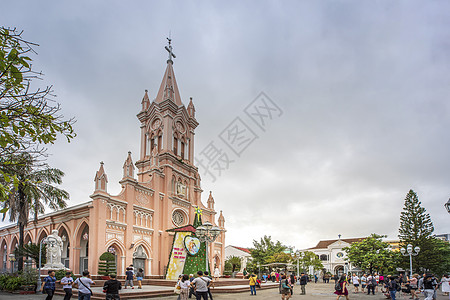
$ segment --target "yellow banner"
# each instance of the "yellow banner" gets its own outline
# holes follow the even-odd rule
[[[185,237],[191,235],[191,232],[176,232],[171,255],[169,262],[166,279],[178,279],[178,276],[182,274],[184,268],[187,252],[184,246],[184,241]]]

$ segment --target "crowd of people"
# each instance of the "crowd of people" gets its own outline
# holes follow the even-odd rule
[[[397,293],[402,293],[405,295],[410,295],[409,299],[415,300],[420,298],[418,297],[422,292],[426,300],[436,300],[438,287],[441,287],[444,294],[448,296],[450,292],[450,279],[448,274],[444,275],[439,281],[433,274],[426,273],[421,276],[418,274],[414,274],[411,276],[406,276],[402,274],[398,275],[392,275],[384,276],[383,274],[363,274],[360,278],[357,274],[347,275],[343,274],[339,278],[335,278],[335,293],[337,296],[336,300],[343,296],[348,300],[349,298],[349,284],[353,285],[353,293],[359,293],[361,288],[361,292],[374,295],[379,292],[383,293],[386,297],[388,299],[396,300]]]

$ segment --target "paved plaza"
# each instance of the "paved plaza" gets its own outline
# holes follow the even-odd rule
[[[335,299],[334,290],[333,291],[334,286],[332,283],[328,284],[318,283],[317,284],[311,283],[306,287],[307,295],[299,295],[300,291],[300,287],[296,286],[294,290],[294,296],[290,299],[301,299],[305,300],[316,299]],[[276,289],[271,289],[258,291],[256,296],[250,296],[249,292],[224,294],[213,294],[214,299],[220,300],[231,299],[253,299],[268,300],[281,299],[280,293],[279,295]],[[20,295],[0,292],[0,300],[32,300],[45,299],[45,295]],[[386,299],[383,294],[379,293],[375,295],[369,295],[360,293],[356,294],[350,292],[349,296],[351,300],[381,300]],[[169,300],[176,300],[178,296],[168,296],[164,297],[150,298],[148,299]],[[448,300],[450,296],[443,296],[442,292],[438,291],[438,295],[437,300]],[[409,300],[409,295],[399,295],[397,292],[397,300]],[[54,296],[53,300],[62,300],[63,296]],[[420,299],[422,300],[425,298],[421,294]],[[72,299],[76,300],[77,298],[73,297]]]

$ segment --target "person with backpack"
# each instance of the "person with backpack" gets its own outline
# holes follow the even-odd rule
[[[118,300],[120,299],[119,294],[119,290],[121,290],[121,283],[116,279],[116,275],[115,274],[111,274],[109,275],[110,279],[105,282],[103,287],[103,291],[106,295],[106,300]]]
[[[438,286],[437,281],[433,275],[428,273],[424,275],[423,280],[419,280],[419,290],[423,290],[425,296],[425,300],[432,300],[435,292]]]
[[[249,279],[249,283],[251,294],[252,295],[256,295],[256,288],[257,282],[257,278],[255,274],[251,274]]]
[[[396,293],[400,288],[400,286],[395,277],[396,276],[392,276],[389,278],[390,280],[388,284],[388,287],[389,295],[392,300],[396,300]]]
[[[284,300],[290,299],[291,295],[292,295],[291,291],[292,287],[285,275],[284,274],[281,278],[281,287],[280,291],[281,295],[281,299]]]
[[[372,274],[369,274],[368,278],[367,276],[367,288],[368,294],[369,296],[371,289],[372,291],[372,295],[375,295],[375,288],[377,284],[375,276],[372,275]]]
[[[211,280],[208,278],[203,276],[203,270],[202,272],[201,270],[197,272],[198,277],[194,279],[191,283],[191,286],[195,287],[196,297],[197,300],[201,300],[203,297],[203,300],[207,300],[208,298],[208,288],[211,284]]]
[[[337,282],[335,284],[335,290],[334,294],[338,295],[337,296],[336,300],[340,300],[338,299],[342,296],[345,296],[346,300],[349,300],[348,294],[346,277],[345,275],[341,275],[341,276]]]

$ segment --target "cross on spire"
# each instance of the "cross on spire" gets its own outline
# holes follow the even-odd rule
[[[165,46],[165,48],[169,53],[169,57],[168,61],[173,62],[172,57],[175,58],[176,58],[175,54],[172,52],[171,39],[170,37],[167,38],[168,42],[168,46]]]

